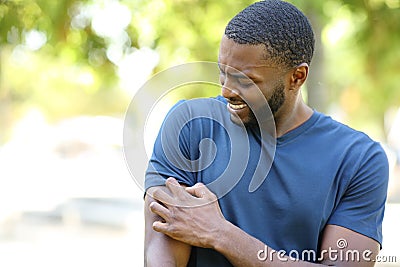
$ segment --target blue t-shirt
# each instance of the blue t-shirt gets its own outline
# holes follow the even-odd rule
[[[214,99],[206,99],[201,102],[181,101],[169,112],[156,140],[145,178],[145,189],[154,186],[164,185],[166,177],[174,177],[181,183],[191,186],[199,182],[212,185],[211,190],[219,196],[219,204],[226,219],[246,232],[276,250],[283,250],[291,256],[296,256],[293,251],[297,252],[301,260],[316,261],[313,257],[304,258],[302,252],[311,250],[317,252],[320,245],[322,231],[327,224],[339,225],[374,239],[381,244],[382,240],[381,229],[385,205],[388,177],[388,165],[385,153],[379,144],[373,141],[368,136],[315,111],[309,119],[297,128],[274,140],[275,144],[267,143],[267,147],[274,159],[269,161],[267,157],[260,157],[262,146],[260,131],[253,127],[244,128],[231,122],[225,101],[221,96]],[[194,247],[192,251],[189,266],[233,266],[220,254],[212,250]],[[261,177],[253,177],[260,159],[267,167]],[[233,175],[235,168],[231,169],[228,176],[232,177],[233,183],[226,182],[226,171],[232,166],[237,166],[237,176]],[[254,191],[249,189],[252,179],[257,179],[263,183]],[[214,183],[222,178],[223,183]],[[257,250],[253,255],[257,258]]]

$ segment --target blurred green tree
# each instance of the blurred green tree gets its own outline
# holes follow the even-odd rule
[[[207,0],[61,0],[54,1],[39,0],[0,0],[0,120],[4,128],[29,107],[39,107],[52,119],[80,114],[108,114],[123,113],[134,91],[150,74],[180,63],[198,60],[216,61],[220,39],[226,24],[231,17],[243,8],[256,1],[245,0],[224,2]],[[400,26],[400,0],[342,0],[310,1],[290,0],[309,16],[316,31],[318,45],[307,90],[307,97],[310,104],[319,110],[329,112],[336,106],[347,114],[346,120],[361,128],[383,124],[383,116],[388,107],[400,105],[400,92],[396,84],[397,68],[400,63],[400,35],[396,33]],[[182,97],[196,97],[200,91],[181,92]],[[382,126],[376,132],[382,133]]]
[[[374,127],[371,125],[379,125],[380,130],[384,130],[384,116],[386,111],[391,108],[400,106],[400,91],[396,79],[400,65],[400,35],[398,31],[400,27],[400,0],[368,0],[360,1],[352,0],[343,2],[343,6],[338,11],[352,23],[350,33],[344,40],[343,44],[338,44],[336,50],[342,50],[339,57],[332,64],[331,71],[340,69],[333,78],[336,79],[337,86],[342,89],[340,98],[342,106],[351,119],[352,122],[360,127]],[[336,67],[332,66],[336,63]]]
[[[5,140],[10,133],[6,131],[21,116],[29,109],[33,108],[41,110],[50,121],[65,117],[82,114],[107,114],[122,113],[127,102],[125,94],[116,87],[117,78],[115,65],[106,57],[107,39],[96,33],[91,25],[91,15],[88,8],[94,1],[60,0],[56,1],[38,0],[2,0],[0,5],[0,120],[2,127],[0,135],[0,143]]]
[[[400,92],[396,83],[397,69],[400,63],[400,35],[396,33],[400,27],[400,0],[368,0],[360,1],[356,0],[346,1],[342,0],[310,1],[292,0],[291,2],[303,9],[310,19],[316,32],[317,42],[316,54],[313,61],[310,78],[307,86],[309,104],[325,112],[333,112],[332,107],[336,106],[346,114],[343,119],[355,127],[375,134],[380,137],[384,138],[384,117],[387,110],[391,108],[400,106]]]

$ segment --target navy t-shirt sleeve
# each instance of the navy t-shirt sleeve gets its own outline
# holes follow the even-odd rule
[[[190,165],[190,127],[185,122],[185,118],[181,116],[184,114],[185,105],[185,101],[179,101],[168,113],[162,125],[155,141],[152,155],[149,161],[148,167],[145,176],[145,190],[151,187],[156,186],[165,185],[165,180],[170,177],[177,179],[182,184],[190,186],[195,184],[193,174],[190,170],[191,166]],[[179,109],[181,109],[177,112],[173,112]]]
[[[329,219],[327,224],[331,224],[341,226],[349,229],[371,238],[377,241],[382,245],[382,224],[387,193],[388,177],[388,161],[385,153],[379,144],[375,143],[365,154],[361,160],[357,171],[350,181],[348,186],[337,207]]]

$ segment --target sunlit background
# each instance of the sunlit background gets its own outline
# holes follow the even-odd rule
[[[135,93],[152,74],[178,64],[199,60],[217,61],[219,42],[226,24],[231,17],[253,1],[171,0],[0,0],[0,266],[143,266],[143,193],[131,177],[124,161],[122,139],[124,113]],[[400,266],[400,232],[397,227],[400,223],[400,89],[398,82],[400,65],[400,0],[292,0],[311,20],[317,36],[317,50],[311,69],[311,76],[303,92],[310,105],[357,129],[365,132],[382,143],[388,155],[391,170],[382,255],[397,257],[397,263],[386,263],[379,266]],[[151,150],[152,141],[165,112],[177,99],[207,96],[211,92],[192,90],[188,87],[163,98],[152,113],[146,132],[147,151]]]

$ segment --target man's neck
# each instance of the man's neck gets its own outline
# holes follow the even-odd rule
[[[313,110],[302,101],[304,100],[301,100],[296,103],[294,107],[291,111],[285,110],[280,110],[275,114],[276,137],[280,137],[292,130],[298,127],[309,119],[313,115]]]

